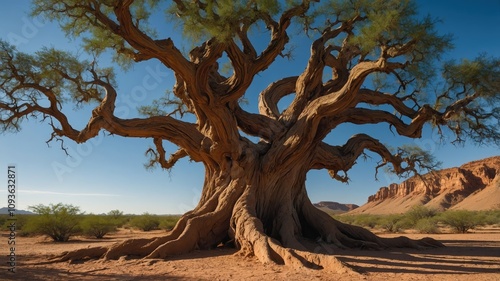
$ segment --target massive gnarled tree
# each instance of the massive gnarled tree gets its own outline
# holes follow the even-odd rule
[[[154,147],[149,152],[151,163],[169,169],[181,158],[187,157],[204,165],[206,174],[201,199],[195,209],[184,214],[174,229],[163,237],[155,239],[135,239],[106,248],[91,248],[68,253],[59,260],[90,258],[114,259],[126,255],[150,258],[162,258],[231,241],[246,255],[255,255],[263,262],[274,262],[302,266],[328,267],[337,263],[334,257],[323,253],[335,248],[433,247],[441,244],[431,239],[411,240],[403,237],[392,239],[381,238],[364,229],[339,222],[314,207],[308,198],[305,186],[306,173],[312,169],[327,169],[334,180],[347,181],[347,172],[366,150],[381,156],[377,169],[387,164],[397,175],[432,167],[432,157],[420,150],[407,147],[390,149],[373,137],[365,134],[353,135],[343,146],[325,143],[326,136],[342,124],[386,124],[388,132],[411,138],[420,138],[425,124],[431,123],[439,133],[453,132],[457,141],[495,142],[499,140],[500,61],[483,55],[474,60],[438,64],[440,56],[451,45],[449,36],[440,35],[435,31],[433,18],[420,18],[412,1],[366,1],[362,0],[302,1],[252,0],[184,1],[87,0],[83,1],[35,0],[33,12],[57,21],[70,36],[81,37],[86,50],[96,58],[103,53],[113,53],[116,63],[123,66],[155,59],[174,73],[175,85],[164,97],[141,109],[142,117],[125,119],[115,116],[115,103],[119,95],[111,68],[99,68],[96,61],[81,61],[71,54],[53,49],[44,49],[34,54],[23,54],[5,42],[0,43],[1,122],[3,131],[16,130],[24,119],[42,116],[53,128],[52,139],[69,139],[82,143],[105,131],[118,136],[153,139]],[[306,68],[297,70],[297,76],[282,77],[257,94],[247,92],[255,78],[280,57],[289,55],[289,44],[304,44],[308,39],[311,44]],[[163,9],[190,40],[191,51],[187,54],[170,38],[161,38],[155,31],[172,29],[172,23],[152,26],[151,12]],[[87,125],[82,129],[74,129],[63,112],[66,105],[81,104],[97,104]],[[258,101],[258,112],[250,112],[240,105],[243,99]],[[171,142],[180,148],[174,154],[166,155],[165,142]],[[290,95],[291,103],[281,111],[278,102]],[[188,122],[185,116],[195,116],[195,122]]]

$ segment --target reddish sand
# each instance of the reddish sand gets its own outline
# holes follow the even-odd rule
[[[199,251],[165,260],[151,260],[123,259],[112,261],[94,260],[76,263],[46,263],[48,256],[69,250],[98,245],[106,245],[132,237],[157,236],[163,233],[159,231],[147,233],[123,230],[102,240],[81,238],[65,243],[55,243],[43,237],[16,237],[17,273],[11,273],[7,271],[5,260],[7,253],[7,243],[0,243],[1,269],[0,280],[153,280],[325,280],[395,280],[399,281],[422,280],[461,280],[465,281],[500,280],[500,232],[497,228],[465,234],[440,234],[431,236],[445,243],[446,248],[423,250],[400,249],[383,251],[355,250],[340,250],[334,254],[341,260],[357,268],[360,274],[344,275],[323,270],[302,269],[300,270],[278,265],[264,265],[254,258],[245,258],[234,255],[235,249],[219,249],[207,251]],[[420,238],[424,236],[419,234],[407,234],[412,238]],[[2,240],[7,241],[6,233],[2,232]]]

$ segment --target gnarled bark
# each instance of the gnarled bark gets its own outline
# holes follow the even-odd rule
[[[262,167],[270,167],[260,162],[264,159],[248,148],[245,155],[240,161],[232,161],[227,166],[227,170],[223,171],[207,167],[206,179],[199,205],[193,210],[182,216],[174,229],[162,237],[149,239],[133,239],[116,244],[107,249],[100,247],[78,250],[58,256],[52,261],[63,261],[93,258],[116,259],[122,256],[151,259],[164,258],[198,249],[209,249],[231,242],[239,249],[239,254],[246,256],[254,256],[264,263],[280,264],[289,266],[331,270],[336,272],[353,273],[354,269],[335,258],[334,254],[341,249],[355,248],[368,249],[379,249],[397,247],[426,248],[444,246],[440,243],[429,238],[416,241],[401,237],[392,239],[380,238],[366,229],[341,223],[313,206],[308,198],[304,183],[307,168],[292,161],[264,172]],[[301,158],[295,154],[294,158]]]
[[[429,19],[417,20],[413,1],[403,1],[398,5],[384,1],[351,3],[347,1],[336,1],[327,7],[313,5],[316,0],[290,1],[290,5],[275,6],[276,14],[266,7],[281,1],[234,1],[236,18],[222,3],[174,0],[171,9],[179,18],[181,25],[205,29],[209,37],[186,55],[178,49],[171,38],[157,38],[146,23],[150,13],[144,12],[161,1],[125,1],[85,1],[76,4],[65,1],[37,1],[34,12],[57,20],[72,35],[90,34],[92,40],[85,40],[86,48],[99,54],[108,49],[137,62],[155,59],[174,73],[175,83],[172,93],[178,100],[169,102],[182,105],[169,114],[153,106],[149,117],[122,119],[115,116],[115,103],[120,94],[114,85],[112,71],[98,68],[95,62],[81,62],[66,52],[44,50],[32,56],[18,52],[15,47],[0,40],[0,131],[18,130],[21,120],[39,115],[48,120],[53,132],[51,139],[67,138],[82,143],[98,135],[101,130],[124,137],[151,138],[156,148],[147,151],[152,157],[150,164],[169,169],[182,157],[205,164],[206,174],[200,201],[196,208],[182,216],[174,229],[163,237],[151,239],[134,239],[105,248],[82,249],[59,256],[55,261],[95,258],[114,259],[124,256],[147,258],[163,258],[197,249],[208,249],[232,241],[243,255],[254,255],[263,262],[347,271],[352,270],[330,255],[343,248],[438,247],[443,245],[431,239],[414,241],[406,238],[383,239],[362,228],[341,223],[315,208],[309,201],[305,187],[306,173],[311,169],[326,169],[335,180],[348,181],[347,172],[367,149],[382,157],[377,168],[390,163],[398,174],[416,171],[418,167],[428,168],[429,157],[423,153],[401,148],[394,152],[372,137],[364,134],[355,135],[343,145],[333,146],[323,141],[331,131],[343,123],[360,125],[386,123],[400,135],[412,138],[420,138],[425,123],[450,128],[460,141],[464,135],[479,143],[487,140],[499,142],[498,122],[500,115],[498,94],[500,73],[499,60],[480,57],[473,62],[446,65],[443,71],[446,86],[438,86],[443,92],[429,94],[430,103],[424,105],[420,95],[429,88],[424,73],[449,43],[447,36],[437,36]],[[255,77],[273,64],[286,48],[290,39],[289,27],[299,22],[308,35],[317,36],[312,42],[307,64],[303,71],[279,77],[259,94],[258,113],[247,112],[240,105],[240,100],[248,91]],[[87,124],[82,130],[75,129],[63,112],[64,99],[77,104],[98,102]],[[257,49],[247,33],[258,23],[264,23],[269,35],[267,47]],[[383,93],[368,77],[381,73],[387,81],[380,86],[393,93]],[[163,145],[168,141],[179,147],[168,159]],[[227,78],[218,67],[227,60],[233,73]],[[295,94],[288,107],[281,110],[278,105],[284,97]],[[192,123],[181,120],[184,109],[196,118]],[[227,33],[227,29],[234,33],[222,38],[218,37],[218,31]],[[248,140],[241,132],[260,139],[255,142]],[[381,22],[387,22],[386,30],[377,31]],[[316,15],[325,23],[319,23],[309,15]],[[332,78],[324,79],[329,67]],[[181,113],[181,119],[174,118],[175,113]],[[219,12],[229,17],[225,22]]]

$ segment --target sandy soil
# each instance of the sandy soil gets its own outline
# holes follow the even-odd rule
[[[101,240],[76,237],[74,241],[63,243],[55,243],[43,237],[16,237],[17,273],[8,273],[5,260],[8,253],[7,234],[3,231],[0,253],[1,270],[0,280],[246,280],[382,280],[386,281],[395,280],[401,281],[420,280],[459,280],[476,281],[483,280],[500,281],[500,229],[488,229],[466,234],[440,234],[431,236],[445,243],[446,248],[423,250],[402,249],[381,251],[357,250],[340,250],[334,254],[341,260],[355,267],[360,273],[346,275],[320,270],[303,269],[299,270],[277,265],[263,265],[256,259],[236,256],[234,249],[219,249],[208,251],[199,251],[165,260],[150,260],[122,259],[114,261],[103,261],[95,260],[78,263],[47,263],[47,258],[51,255],[60,253],[64,251],[98,245],[108,245],[131,237],[158,236],[163,233],[159,231],[147,233],[128,230],[121,231]],[[410,238],[420,238],[425,235],[409,234]],[[395,235],[383,234],[387,237]]]

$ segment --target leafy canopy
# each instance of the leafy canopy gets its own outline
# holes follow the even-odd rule
[[[20,120],[40,116],[49,120],[56,137],[67,137],[82,142],[94,136],[102,129],[124,136],[153,138],[156,149],[147,150],[153,162],[170,169],[180,158],[188,156],[197,161],[222,162],[228,150],[206,155],[201,140],[212,140],[211,148],[232,147],[241,140],[242,132],[268,143],[297,143],[294,150],[312,146],[324,153],[328,150],[331,159],[342,158],[344,162],[321,159],[314,160],[310,167],[327,169],[334,178],[344,181],[348,178],[337,173],[349,170],[365,148],[382,156],[381,166],[390,163],[398,174],[436,167],[436,162],[431,155],[416,147],[404,146],[392,150],[368,135],[353,136],[344,146],[328,146],[322,141],[341,124],[350,123],[358,125],[386,123],[392,131],[409,138],[420,138],[425,124],[431,123],[441,135],[447,129],[454,133],[458,143],[470,139],[477,143],[499,143],[500,60],[483,54],[471,60],[440,62],[443,53],[452,47],[451,36],[439,34],[435,27],[438,20],[418,15],[416,0],[335,0],[323,1],[295,0],[207,1],[59,0],[34,0],[33,13],[58,22],[67,35],[82,39],[84,49],[92,59],[82,60],[70,53],[47,48],[33,54],[24,54],[0,40],[0,87],[2,100],[0,104],[2,131],[19,129]],[[113,116],[117,92],[112,68],[99,68],[96,61],[105,52],[111,52],[116,63],[125,69],[134,63],[155,59],[174,72],[176,85],[148,106],[138,109],[145,119],[122,120]],[[255,78],[279,60],[294,40],[299,44],[309,40],[311,45],[307,66],[297,76],[281,77],[258,94],[259,114],[248,112],[241,107],[242,101],[258,96],[246,96]],[[64,102],[77,104],[98,103],[87,126],[81,132],[72,128],[62,111]],[[197,45],[189,52],[179,51],[172,25],[181,30],[185,40]],[[181,149],[166,159],[162,141],[171,141]],[[290,94],[293,100],[285,110],[278,110],[278,102]],[[301,145],[291,139],[314,140],[314,145]],[[185,112],[196,118],[196,124],[185,122]],[[169,130],[151,130],[166,126]]]

